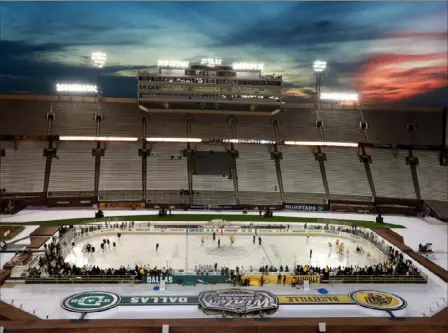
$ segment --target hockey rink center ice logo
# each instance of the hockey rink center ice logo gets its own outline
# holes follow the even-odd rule
[[[82,313],[99,312],[108,310],[118,306],[121,300],[120,296],[116,294],[107,292],[86,292],[82,293],[76,294],[66,298],[61,303],[62,308],[68,311]]]
[[[279,302],[277,297],[268,291],[259,291],[235,289],[226,290],[210,291],[205,291],[200,293],[198,299],[201,309],[207,314],[213,314],[223,312],[234,314],[245,315],[262,311],[270,314],[276,312],[279,306]]]
[[[357,304],[364,307],[377,310],[394,311],[402,309],[407,306],[407,302],[402,298],[398,296],[389,293],[377,291],[365,290],[353,292],[349,295],[350,299],[354,301]]]

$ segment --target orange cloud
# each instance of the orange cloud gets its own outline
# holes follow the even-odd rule
[[[388,54],[374,57],[366,62],[362,67],[358,77],[359,86],[363,101],[370,102],[395,102],[442,87],[447,86],[448,57],[446,52],[439,52],[435,53],[410,55],[412,54]]]

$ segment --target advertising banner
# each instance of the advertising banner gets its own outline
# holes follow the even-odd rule
[[[264,290],[255,290],[235,288],[220,290],[204,291],[197,295],[183,296],[179,295],[147,296],[142,295],[122,296],[111,292],[95,291],[90,291],[72,295],[62,300],[61,307],[67,311],[81,313],[89,313],[106,311],[119,306],[140,306],[199,305],[204,313],[217,312],[227,312],[242,313],[277,310],[279,306],[296,305],[331,305],[352,304],[375,310],[390,311],[401,310],[407,306],[406,300],[397,295],[375,290],[361,290],[352,292],[347,295],[318,295],[314,294],[294,295],[276,295]]]
[[[288,203],[284,203],[283,207],[287,210],[301,211],[312,212],[325,212],[329,211],[329,206],[325,204],[302,204]]]
[[[99,205],[99,209],[124,209],[141,208],[145,208],[145,204],[142,202],[137,201],[135,202],[100,202]]]

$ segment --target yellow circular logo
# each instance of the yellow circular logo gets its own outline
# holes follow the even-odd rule
[[[393,311],[402,309],[407,306],[407,302],[402,298],[398,296],[384,292],[379,291],[364,290],[360,291],[353,292],[349,294],[350,299],[357,304],[364,307],[377,310],[389,311]]]

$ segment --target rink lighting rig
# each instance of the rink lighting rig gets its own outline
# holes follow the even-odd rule
[[[217,144],[227,143],[240,144],[274,145],[305,146],[322,146],[335,147],[356,148],[360,145],[358,143],[342,142],[305,141],[278,141],[258,139],[209,139],[209,140],[198,138],[165,138],[149,137],[144,139],[148,142],[159,143],[194,143]],[[115,142],[135,142],[143,140],[136,137],[118,137],[96,136],[60,136],[59,141],[89,141],[94,142],[98,141]]]

